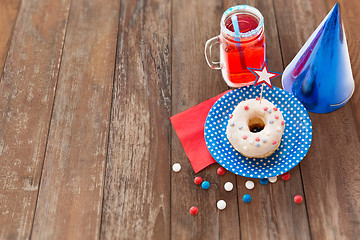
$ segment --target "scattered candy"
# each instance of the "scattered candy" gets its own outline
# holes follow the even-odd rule
[[[271,110],[270,108],[267,112],[268,112],[270,115],[272,111]]]
[[[233,114],[230,114],[230,120],[233,116]]]
[[[230,182],[226,182],[224,186],[224,189],[229,192],[230,191],[234,190],[233,189],[233,184]]]
[[[294,198],[294,202],[298,204],[302,203],[303,200],[302,196],[298,195],[297,194]]]
[[[256,100],[259,101],[260,99],[260,97],[256,97]]]
[[[230,126],[234,127],[232,126],[236,125],[234,123],[230,123]]]
[[[225,174],[225,168],[221,167],[220,166],[217,170],[217,174],[221,176]]]
[[[250,190],[254,188],[254,182],[249,180],[249,182],[248,180],[245,184],[245,187]]]
[[[202,187],[202,188],[206,190],[207,189],[210,187],[210,183],[208,181],[204,181],[204,183],[203,181],[201,185]]]
[[[260,144],[258,143],[255,144],[256,147],[260,147]]]
[[[251,200],[251,196],[249,194],[245,194],[243,197],[243,201],[246,203],[249,203]]]
[[[282,120],[281,125],[285,125],[285,122],[283,121]]]
[[[282,179],[286,181],[287,180],[289,180],[290,176],[290,175],[287,171],[287,173],[282,174]]]
[[[279,110],[275,107],[272,109],[275,111]]]
[[[275,139],[273,142],[273,145],[276,145],[277,143],[277,141]]]
[[[243,126],[239,126],[238,129],[241,130],[243,129]]]
[[[279,119],[279,116],[277,115],[275,115],[275,119]]]
[[[245,135],[241,137],[245,140],[247,139],[247,136]]]
[[[262,178],[261,177],[260,182],[262,185],[266,185],[268,183],[268,179],[266,178]]]
[[[250,108],[247,106],[245,106],[244,109],[247,110]]]
[[[217,203],[217,208],[220,210],[222,210],[226,208],[226,202],[223,200],[219,200]]]
[[[198,208],[196,206],[192,206],[194,207],[191,207],[189,211],[191,215],[196,215],[198,212]]]
[[[179,172],[181,169],[181,165],[178,163],[174,163],[176,164],[173,164],[172,168],[174,172]]]
[[[262,142],[265,143],[267,142],[267,139],[263,139]]]
[[[269,123],[272,124],[275,122],[272,120],[270,120]]]
[[[277,176],[273,177],[270,177],[268,178],[269,182],[274,183],[277,181]]]
[[[200,177],[195,177],[194,182],[196,185],[200,185],[202,182],[202,178]]]
[[[255,141],[259,142],[261,140],[259,139],[261,138],[257,137],[256,136]]]
[[[266,111],[268,110],[268,107],[264,107],[263,110]]]

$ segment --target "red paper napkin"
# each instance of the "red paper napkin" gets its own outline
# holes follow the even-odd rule
[[[218,99],[229,91],[226,91],[191,108],[175,115],[170,118],[170,119],[183,147],[188,158],[196,174],[197,173],[208,166],[216,162],[212,157],[208,150],[205,142],[204,133],[204,128],[207,116],[210,110],[213,105]]]

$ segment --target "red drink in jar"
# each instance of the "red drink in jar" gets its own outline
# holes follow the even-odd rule
[[[246,5],[240,5],[228,9],[223,15],[221,21],[221,34],[218,36],[207,41],[205,48],[206,58],[209,66],[215,69],[221,69],[223,78],[230,87],[239,87],[253,84],[256,78],[247,68],[261,68],[265,60],[265,48],[264,21],[262,15],[257,9]],[[220,43],[220,62],[209,62],[208,56],[211,57],[211,46],[216,43]],[[236,33],[233,26],[232,17],[234,14],[237,20],[240,32]]]

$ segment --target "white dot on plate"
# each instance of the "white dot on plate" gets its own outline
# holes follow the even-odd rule
[[[174,172],[179,172],[181,169],[181,165],[178,163],[174,163],[176,164],[173,164],[172,168]]]
[[[246,182],[245,185],[246,188],[251,190],[252,189],[254,188],[254,182],[249,180],[249,181]]]
[[[274,183],[277,181],[277,176],[273,177],[270,177],[268,178],[269,182]]]
[[[226,202],[223,200],[219,200],[217,203],[217,208],[220,210],[222,210],[226,208]]]
[[[224,186],[224,189],[227,191],[232,191],[233,189],[233,184],[230,182],[226,182]]]

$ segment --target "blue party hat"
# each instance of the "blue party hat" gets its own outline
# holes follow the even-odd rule
[[[284,90],[293,93],[303,104],[308,111],[318,113],[327,113],[336,110],[344,105],[351,97],[354,91],[354,83],[348,50],[346,39],[343,27],[338,3],[336,3],[332,10],[328,14],[313,33],[295,57],[286,68],[282,76],[282,83]]]

